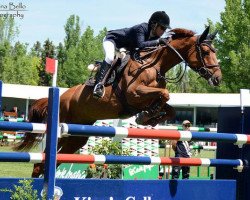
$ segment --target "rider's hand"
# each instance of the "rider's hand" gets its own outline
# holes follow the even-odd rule
[[[169,43],[169,42],[168,38],[159,38],[159,44],[165,45]]]

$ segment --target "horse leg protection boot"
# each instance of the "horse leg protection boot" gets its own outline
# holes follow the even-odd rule
[[[111,66],[104,60],[96,77],[96,84],[94,88],[93,95],[96,98],[101,98],[103,97],[105,93],[105,89],[104,84],[105,84],[105,80],[103,80],[108,71]]]

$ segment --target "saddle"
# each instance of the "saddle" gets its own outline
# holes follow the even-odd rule
[[[115,83],[118,83],[120,79],[121,78],[126,65],[128,62],[130,58],[130,56],[131,55],[127,54],[123,56],[125,57],[120,57],[116,56],[116,58],[113,63],[109,72],[108,71],[108,76],[106,80],[104,85],[107,86],[111,85]],[[94,87],[96,83],[96,77],[97,73],[93,76],[92,77],[93,73],[99,70],[102,63],[101,61],[95,61],[95,63],[91,65],[88,66],[88,69],[92,69],[90,77],[85,83],[85,85],[89,86]]]
[[[128,62],[130,58],[142,64],[148,57],[150,57],[151,53],[157,50],[157,48],[146,48],[146,49],[139,51],[134,51],[129,53],[131,54],[125,54],[121,59],[120,57],[116,55],[116,58],[110,69],[111,70],[107,72],[107,77],[104,85],[107,86],[111,85],[113,89],[115,94],[123,106],[124,109],[118,114],[122,117],[120,118],[125,118],[133,116],[136,114],[140,113],[142,110],[128,104],[127,100],[124,93],[120,87],[119,88],[118,84],[123,74],[125,67]],[[90,77],[85,83],[85,85],[92,87],[94,87],[96,83],[95,78],[96,74],[95,76],[91,76],[93,72],[97,71],[96,75],[97,74],[99,69],[103,62],[97,61],[93,65],[89,65],[88,68],[92,70]],[[142,51],[145,54],[141,55]]]

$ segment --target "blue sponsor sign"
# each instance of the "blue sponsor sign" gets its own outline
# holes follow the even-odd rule
[[[201,200],[236,200],[236,180],[122,180],[86,179],[82,180],[78,179],[56,179],[56,185],[54,194],[56,195],[57,200],[130,200]],[[18,184],[18,179],[0,179],[0,188],[2,189],[6,188],[10,189],[14,189],[14,184]],[[34,179],[34,188],[38,190],[38,194],[42,194],[43,179]],[[0,199],[10,199],[10,194],[6,192],[0,192]]]

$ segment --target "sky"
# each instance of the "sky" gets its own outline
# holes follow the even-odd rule
[[[20,32],[16,40],[32,45],[37,41],[43,42],[49,38],[56,46],[59,42],[63,42],[65,35],[64,27],[68,18],[72,15],[78,15],[80,19],[81,30],[84,31],[88,25],[93,29],[96,35],[105,27],[109,30],[114,29],[129,27],[143,22],[147,22],[153,12],[160,10],[164,10],[170,17],[170,24],[172,28],[184,28],[192,30],[198,33],[202,33],[205,24],[207,24],[207,19],[213,20],[213,23],[220,21],[220,13],[224,11],[225,4],[225,0],[141,0],[57,0],[0,0],[0,17],[3,17],[5,13],[12,14],[17,14],[14,17]]]

